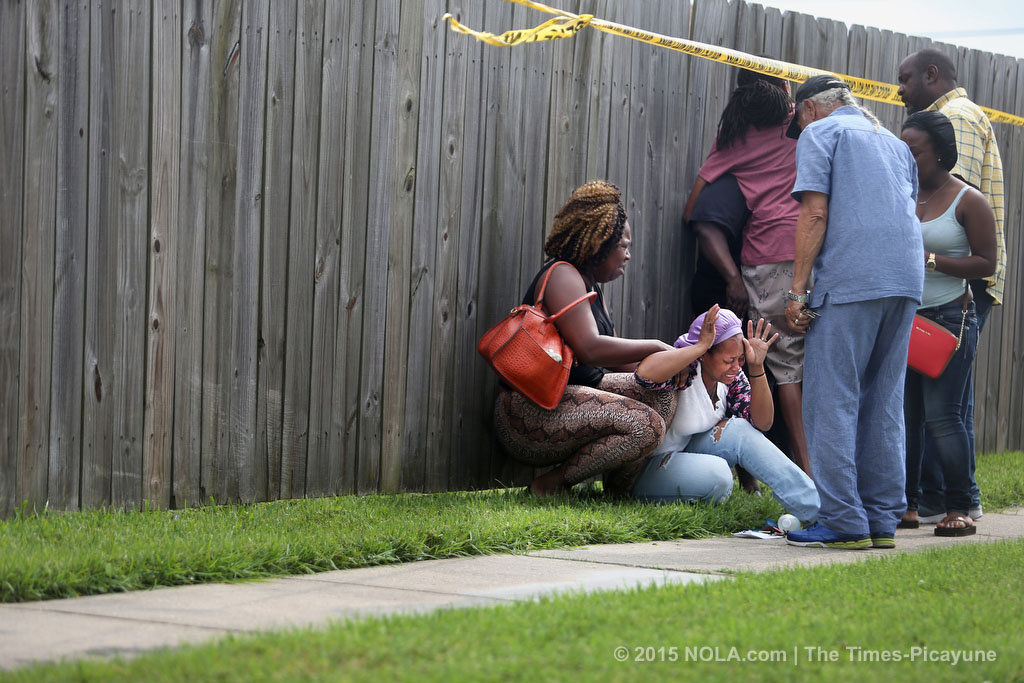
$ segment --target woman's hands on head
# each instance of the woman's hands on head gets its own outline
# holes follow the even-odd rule
[[[720,309],[719,304],[714,304],[707,312],[701,327],[698,341],[694,346],[700,348],[701,352],[706,351],[714,345],[716,333],[715,324],[717,320]]]
[[[683,388],[690,375],[690,365],[698,360],[709,349],[714,345],[716,332],[715,325],[720,308],[716,303],[708,311],[701,326],[697,343],[679,348],[671,347],[663,351],[651,354],[640,363],[636,371],[639,376],[647,380],[657,383],[672,381],[675,388]]]
[[[747,337],[743,339],[748,371],[755,374],[763,372],[763,365],[769,348],[780,336],[778,332],[771,334],[772,324],[760,318],[755,326],[752,320],[747,321]]]

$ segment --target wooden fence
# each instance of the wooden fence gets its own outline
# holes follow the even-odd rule
[[[520,295],[541,261],[541,241],[554,213],[574,187],[590,178],[606,177],[623,187],[636,242],[631,270],[606,290],[621,334],[673,338],[689,319],[687,288],[695,248],[680,226],[682,207],[736,75],[729,67],[586,29],[574,39],[508,49],[489,47],[448,31],[440,18],[448,10],[468,25],[496,31],[536,25],[547,17],[503,0],[230,1],[0,0],[0,515],[22,504],[60,508],[149,504],[175,506],[360,492],[442,490],[522,483],[529,473],[504,461],[489,428],[495,381],[475,353],[475,341]],[[726,0],[562,0],[562,6],[637,27],[890,82],[902,57],[930,41]],[[1023,445],[1020,239],[1024,141],[1021,129],[998,125],[1007,181],[1008,305],[992,315],[977,361],[979,450],[1019,448]],[[976,102],[1016,113],[1024,112],[1022,61],[949,47]],[[905,115],[897,106],[868,104],[894,129]]]

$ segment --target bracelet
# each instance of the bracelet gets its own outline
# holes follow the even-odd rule
[[[763,371],[762,373],[755,375],[748,375],[748,379],[762,377],[763,375],[764,377],[766,373]]]
[[[808,303],[809,299],[808,295],[806,293],[802,294],[797,294],[791,290],[787,292],[786,297],[787,300],[794,301],[800,303]]]

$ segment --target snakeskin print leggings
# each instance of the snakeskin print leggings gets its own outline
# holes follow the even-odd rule
[[[576,385],[569,385],[560,403],[551,411],[541,408],[514,391],[503,389],[499,391],[494,418],[498,438],[508,454],[517,461],[536,467],[564,465],[566,483],[575,484],[604,472],[606,490],[614,494],[627,494],[647,455],[660,443],[675,412],[677,391],[648,391],[637,384],[632,373],[609,373],[604,376],[599,388]]]

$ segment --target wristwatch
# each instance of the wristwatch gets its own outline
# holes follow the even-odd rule
[[[933,252],[928,252],[927,255],[925,265],[925,271],[928,273],[934,272],[936,268],[936,254]]]
[[[801,294],[797,294],[791,290],[787,292],[786,297],[787,300],[794,301],[800,303],[808,303],[809,299],[807,293]]]

